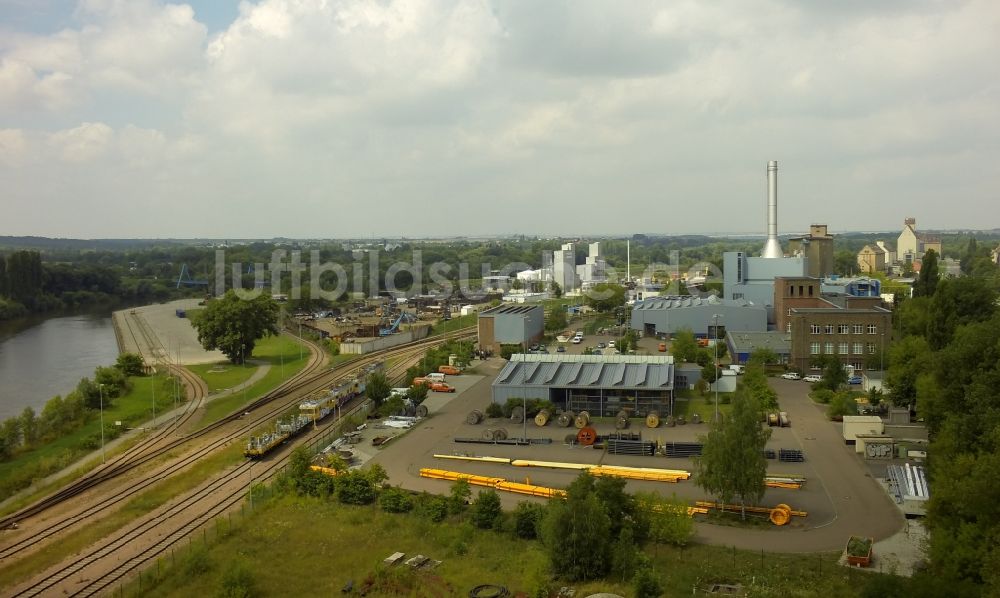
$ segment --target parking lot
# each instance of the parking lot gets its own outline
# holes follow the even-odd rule
[[[796,518],[785,528],[746,529],[704,524],[697,525],[697,538],[703,541],[771,551],[800,552],[841,549],[848,536],[859,532],[879,539],[890,536],[902,526],[902,515],[873,478],[853,448],[843,445],[838,424],[827,421],[820,408],[807,399],[808,383],[776,379],[771,381],[792,421],[790,428],[773,428],[768,448],[801,449],[805,454],[805,463],[785,463],[769,460],[769,474],[801,474],[808,479],[802,490],[767,489],[762,505],[786,504],[809,513],[807,518]],[[695,470],[691,459],[613,455],[595,449],[564,444],[564,438],[577,429],[556,427],[554,423],[540,429],[531,421],[521,424],[490,419],[474,426],[465,422],[466,415],[473,409],[485,410],[491,399],[490,384],[505,362],[499,358],[477,363],[477,375],[450,376],[448,380],[459,392],[452,394],[432,393],[426,402],[432,415],[378,450],[366,440],[355,449],[361,457],[384,465],[392,483],[410,489],[441,493],[447,492],[448,482],[419,478],[420,468],[438,468],[559,488],[569,485],[577,473],[569,470],[513,467],[509,465],[436,459],[433,454],[455,454],[570,462]],[[665,442],[695,440],[707,431],[707,424],[648,429],[641,420],[634,420],[630,431],[641,433],[643,439]],[[692,480],[670,483],[628,480],[628,490],[654,491],[691,500],[709,498]],[[454,437],[479,438],[487,428],[505,427],[510,437],[549,438],[552,444],[521,446],[455,443]],[[614,431],[613,420],[597,420],[594,425],[601,434]],[[505,507],[510,508],[528,497],[503,493]],[[382,431],[367,430],[369,437]]]

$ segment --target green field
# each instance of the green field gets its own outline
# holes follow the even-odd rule
[[[466,315],[452,318],[450,320],[442,321],[432,326],[430,335],[445,334],[476,325],[478,316],[477,312]]]
[[[250,362],[245,365],[235,364],[225,361],[209,364],[199,364],[184,366],[205,381],[211,394],[227,390],[233,388],[249,379],[260,367]]]
[[[101,429],[99,412],[93,412],[84,426],[61,436],[32,450],[18,454],[14,459],[0,463],[0,499],[7,498],[22,488],[27,487],[31,482],[45,477],[68,466],[90,453],[96,453],[99,459]],[[105,442],[111,441],[115,428],[122,431],[151,419],[153,411],[153,397],[155,393],[157,413],[162,413],[174,405],[172,378],[161,374],[154,377],[146,376],[129,378],[132,388],[125,396],[106,400],[103,414],[106,430]],[[121,422],[121,426],[115,427],[115,422]]]
[[[532,591],[539,580],[548,577],[546,559],[538,542],[516,539],[511,533],[479,530],[457,519],[435,524],[415,514],[397,515],[384,513],[376,507],[354,507],[320,499],[280,497],[259,506],[255,513],[222,522],[190,547],[168,558],[145,574],[142,581],[124,588],[123,594],[149,596],[222,595],[235,579],[250,583],[256,596],[336,596],[350,579],[358,587],[366,577],[379,571],[397,581],[401,591],[391,594],[380,592],[368,595],[435,596],[465,596],[475,586],[486,583],[506,585],[511,591]],[[879,576],[836,566],[837,554],[785,555],[694,544],[684,549],[668,546],[650,547],[645,550],[664,585],[666,596],[691,596],[693,588],[705,589],[710,583],[741,583],[756,596],[856,596],[864,583]],[[401,566],[386,572],[380,562],[398,550],[409,557],[419,553],[442,563],[430,573],[414,573]],[[613,592],[627,597],[633,594],[630,585],[619,580],[569,583],[552,580],[552,587],[573,586],[578,597],[598,592]]]
[[[711,421],[715,411],[715,396],[713,392],[704,397],[700,397],[694,392],[690,392],[690,398],[683,398],[679,397],[675,400],[674,413],[675,417],[683,415],[688,422],[691,422],[691,416],[696,413],[700,415],[703,422],[707,423]],[[728,416],[732,409],[729,398],[726,393],[720,393],[718,409],[723,416]]]
[[[268,363],[271,367],[262,378],[245,389],[209,402],[200,421],[202,427],[214,422],[233,412],[254,399],[268,393],[304,368],[311,356],[309,350],[295,339],[287,336],[271,336],[258,341],[252,356],[253,360]],[[207,364],[203,367],[210,369],[217,366],[228,367],[229,361],[224,361],[217,364]],[[245,371],[255,372],[257,367],[247,367]],[[245,370],[238,366],[232,366],[233,370]],[[228,372],[217,375],[227,376]],[[205,374],[210,377],[217,374]],[[344,356],[347,359],[354,356]],[[243,380],[249,378],[248,374]]]

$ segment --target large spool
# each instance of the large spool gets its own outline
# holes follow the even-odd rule
[[[560,413],[557,419],[557,424],[561,427],[569,427],[574,424],[575,418],[574,412],[570,411],[564,411]]]
[[[416,417],[427,417],[429,413],[427,406],[421,404],[416,407],[415,412]]]
[[[542,427],[546,426],[551,416],[551,412],[547,409],[542,409],[534,418],[535,426]]]
[[[508,438],[506,429],[502,428],[487,428],[483,434],[484,439],[489,440],[505,440]]]
[[[590,422],[590,417],[589,412],[585,411],[581,411],[575,418],[575,425],[578,429],[582,429],[588,426]]]
[[[511,422],[515,424],[521,424],[524,420],[525,407],[514,407],[510,417]]]
[[[617,414],[616,419],[615,428],[618,430],[622,430],[628,428],[630,423],[629,411],[623,410]]]
[[[470,412],[467,416],[465,420],[467,424],[474,425],[481,423],[483,419],[483,413],[477,409]]]
[[[657,428],[660,423],[660,417],[658,411],[650,411],[647,415],[645,419],[646,426],[649,428]]]
[[[772,523],[777,526],[782,526],[787,524],[791,518],[791,507],[786,504],[779,504],[769,512],[769,518]]]
[[[597,433],[595,429],[589,426],[584,426],[577,434],[577,443],[583,446],[591,446],[597,441]]]

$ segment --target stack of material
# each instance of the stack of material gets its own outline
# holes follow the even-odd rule
[[[701,456],[703,447],[702,443],[686,442],[670,442],[663,445],[663,450],[666,457],[681,458],[687,458]]]
[[[635,455],[642,455],[651,456],[655,454],[656,446],[655,442],[651,441],[633,440],[626,440],[609,437],[606,442],[608,453],[612,454]]]
[[[804,462],[804,456],[802,451],[797,449],[782,449],[779,449],[778,459],[782,462]]]
[[[762,452],[763,456],[767,459],[773,459],[777,458],[777,454],[775,450],[773,449],[764,449]]]
[[[767,475],[765,478],[765,484],[767,487],[788,489],[800,489],[805,480],[804,476],[785,474],[783,475]]]

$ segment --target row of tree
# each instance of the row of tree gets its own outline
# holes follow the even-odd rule
[[[972,241],[963,256],[962,268],[966,275],[955,278],[939,278],[934,252],[925,255],[913,299],[905,300],[895,312],[898,337],[890,349],[886,382],[891,400],[898,405],[914,405],[927,424],[930,440],[927,462],[930,486],[927,522],[930,532],[928,551],[932,576],[943,581],[951,595],[994,595],[1000,591],[1000,487],[995,483],[1000,471],[1000,343],[1000,311],[997,306],[1000,271]]]

